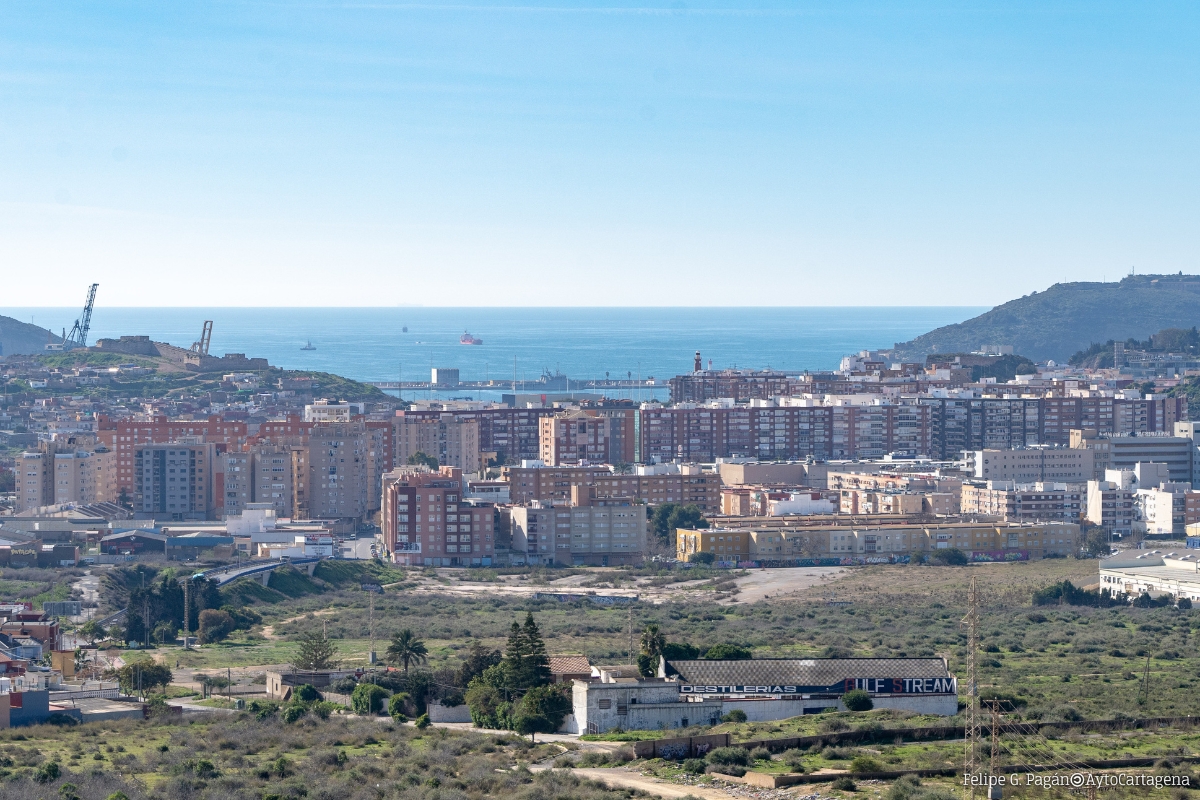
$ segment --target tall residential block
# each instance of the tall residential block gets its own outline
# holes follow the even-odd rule
[[[309,460],[308,503],[310,516],[314,518],[340,518],[361,520],[368,512],[368,468],[369,448],[366,424],[362,422],[316,424],[309,433]]]
[[[213,464],[215,457],[215,448],[213,444],[176,442],[165,444],[139,444],[134,452],[135,480],[133,502],[136,518],[179,521],[208,519],[213,509]]]
[[[436,459],[439,465],[457,468],[468,474],[479,472],[482,467],[478,420],[444,412],[436,417],[420,416],[397,416],[392,423],[393,466],[398,467],[406,466],[412,456],[419,452]]]
[[[436,471],[421,467],[400,467],[383,476],[381,518],[385,544],[395,563],[416,566],[490,566],[495,554],[494,524],[495,506],[489,502],[462,498],[462,471],[452,467],[443,467]]]
[[[551,417],[542,417],[539,422],[540,458],[547,466],[554,466],[608,462],[610,454],[609,419],[595,417],[581,411],[570,411]]]

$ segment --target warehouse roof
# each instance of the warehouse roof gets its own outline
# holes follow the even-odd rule
[[[948,677],[949,673],[943,658],[858,658],[810,659],[687,660],[674,660],[667,662],[668,672],[678,673],[680,679],[687,683],[708,685],[785,684],[827,686],[850,678],[925,678]]]

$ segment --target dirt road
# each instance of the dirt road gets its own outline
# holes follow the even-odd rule
[[[823,583],[830,583],[847,574],[847,569],[840,567],[798,567],[796,568],[772,568],[751,570],[745,575],[736,579],[738,590],[734,602],[741,603],[753,603],[761,600],[781,597],[805,590]]]

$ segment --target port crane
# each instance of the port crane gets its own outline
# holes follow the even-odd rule
[[[99,283],[95,283],[90,286],[85,305],[80,316],[75,322],[69,334],[64,331],[62,342],[62,349],[67,350],[77,348],[86,348],[95,298]]]
[[[207,356],[209,352],[213,322],[212,320],[206,320],[203,324],[202,332],[199,340],[193,343],[191,347],[191,351],[202,356]]]

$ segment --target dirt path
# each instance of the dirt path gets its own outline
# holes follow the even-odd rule
[[[831,583],[848,574],[848,570],[841,567],[796,567],[794,568],[771,568],[751,570],[745,575],[736,580],[738,591],[735,602],[740,603],[752,603],[760,600],[776,598],[800,592],[825,583]]]
[[[262,635],[268,639],[277,639],[282,638],[274,633],[275,625],[283,625],[288,623],[306,618],[310,613],[314,616],[321,616],[335,613],[336,609],[322,609],[313,612],[309,612],[286,619],[271,625],[267,625],[262,628]]]
[[[621,768],[577,768],[572,771],[576,775],[603,783],[614,788],[627,788],[640,790],[659,797],[672,798],[698,797],[707,800],[730,800],[731,794],[721,789],[707,786],[692,786],[670,783]]]

